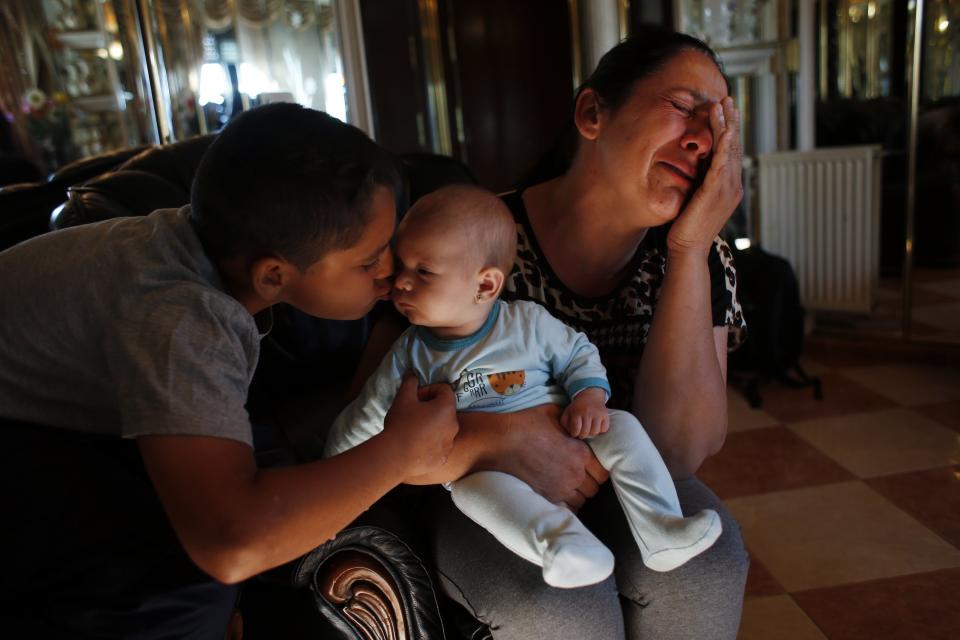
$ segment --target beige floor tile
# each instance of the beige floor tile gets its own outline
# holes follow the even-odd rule
[[[937,422],[954,430],[960,433],[960,400],[943,403],[913,407],[914,410],[923,414],[933,419]]]
[[[889,364],[877,366],[846,368],[838,370],[841,375],[850,379],[869,389],[902,405],[912,405],[929,404],[960,399],[960,366],[951,367],[914,364]]]
[[[960,333],[960,302],[947,303],[934,305],[918,306],[914,307],[912,317],[923,324],[937,328],[946,331]]]
[[[761,409],[752,409],[742,393],[728,386],[727,393],[728,421],[728,430],[731,432],[744,431],[757,428],[776,426],[780,424],[778,420]]]
[[[726,505],[741,524],[746,545],[788,592],[836,585],[960,566],[960,551],[932,532],[861,482],[856,481],[726,500]]]
[[[747,599],[744,604],[741,624],[737,640],[826,640],[826,637],[803,611],[794,602],[789,595],[773,596]]]
[[[794,423],[786,426],[792,431],[856,475],[863,478],[945,466],[960,461],[960,437],[956,432],[917,412],[903,408],[898,408]]]
[[[920,283],[916,283],[916,289],[925,292],[932,292],[949,298],[960,299],[960,279],[948,279],[939,281]]]

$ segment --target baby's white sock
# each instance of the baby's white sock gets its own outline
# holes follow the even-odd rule
[[[613,555],[580,521],[566,506],[551,503],[518,478],[501,472],[485,471],[469,475],[449,485],[455,505],[466,515],[489,531],[502,544],[521,557],[543,568],[544,581],[553,587],[572,588],[598,583],[612,574],[614,562]]]
[[[662,458],[643,428],[633,415],[623,411],[610,410],[610,431],[587,440],[601,464],[610,472],[610,479],[638,546],[645,566],[657,571],[669,571],[678,567],[709,548],[723,532],[719,515],[713,510],[704,510],[690,517],[684,517],[682,512],[674,483]]]
[[[644,564],[653,570],[663,572],[675,569],[710,547],[722,533],[722,525],[718,515],[714,510],[706,509],[690,517],[677,517],[659,516],[640,530],[634,529],[635,535],[642,538],[640,549]]]

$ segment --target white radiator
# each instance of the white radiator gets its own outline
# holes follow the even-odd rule
[[[822,149],[804,152],[771,153],[759,156],[759,242],[764,249],[787,259],[795,269],[804,306],[808,309],[871,312],[879,275],[880,192],[881,162],[879,145]]]

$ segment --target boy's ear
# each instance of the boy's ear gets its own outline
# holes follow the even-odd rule
[[[500,294],[503,288],[505,280],[505,276],[503,271],[496,267],[485,267],[478,273],[478,287],[475,299],[477,303],[482,303],[487,301],[496,299]]]
[[[284,289],[291,281],[295,275],[294,271],[298,271],[296,266],[282,259],[270,256],[257,259],[249,267],[250,286],[257,296],[269,304],[279,302]]]
[[[602,110],[602,105],[599,100],[599,97],[593,89],[588,87],[583,90],[576,99],[574,115],[574,123],[581,136],[588,140],[595,140],[599,132],[601,124]]]

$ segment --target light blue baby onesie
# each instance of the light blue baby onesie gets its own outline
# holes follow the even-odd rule
[[[385,418],[407,370],[416,374],[421,384],[446,382],[452,385],[459,411],[512,412],[548,403],[564,406],[578,393],[590,387],[602,388],[609,396],[610,390],[596,347],[586,338],[549,314],[542,306],[530,301],[496,302],[483,326],[471,336],[450,340],[439,339],[423,327],[410,327],[398,339],[356,399],[337,417],[327,438],[326,456],[335,455],[362,443],[382,431]],[[542,567],[545,580],[555,587],[575,587],[600,582],[612,573],[613,556],[565,506],[550,503],[517,478],[501,472],[476,472],[449,485],[456,506],[518,555]],[[706,510],[684,519],[671,477],[654,445],[631,413],[610,410],[610,431],[587,440],[600,462],[608,470],[646,565],[661,572],[678,566],[711,546],[722,530],[716,512]]]

